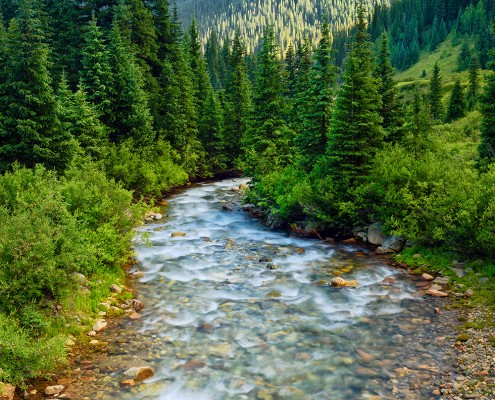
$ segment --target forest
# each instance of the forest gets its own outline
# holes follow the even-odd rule
[[[102,297],[108,295],[107,283],[124,278],[122,268],[131,255],[131,240],[150,199],[175,186],[202,179],[241,173],[252,178],[246,200],[260,208],[274,227],[345,238],[351,236],[353,228],[382,220],[387,232],[403,236],[416,245],[440,249],[465,259],[493,259],[495,252],[495,121],[494,35],[491,24],[495,13],[495,0],[397,0],[389,6],[378,3],[369,9],[360,1],[352,29],[349,16],[337,24],[331,10],[320,11],[309,32],[303,22],[292,25],[289,41],[270,22],[255,36],[233,17],[228,24],[212,23],[216,30],[202,32],[199,12],[183,31],[178,5],[172,6],[168,0],[62,0],[0,0],[0,217],[0,342],[0,381],[15,383],[44,374],[65,359],[67,335],[80,335]],[[76,292],[81,273],[88,281],[88,294]]]

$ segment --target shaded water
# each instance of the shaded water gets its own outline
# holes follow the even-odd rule
[[[432,316],[432,307],[425,304],[411,281],[360,246],[355,245],[339,246],[316,240],[291,237],[288,233],[271,231],[241,211],[225,212],[221,207],[236,195],[232,188],[245,181],[237,179],[199,185],[173,196],[169,202],[167,220],[145,226],[152,247],[136,244],[137,256],[143,276],[135,287],[143,295],[146,305],[139,327],[140,335],[148,338],[145,359],[155,370],[155,377],[129,392],[118,392],[117,399],[150,399],[362,399],[396,398],[398,381],[404,366],[418,373],[414,380],[431,380],[443,358],[427,330]],[[324,286],[322,280],[330,281],[336,275],[359,281],[359,287],[338,289]],[[429,398],[431,387],[416,387],[405,394],[403,398]],[[171,237],[172,233],[181,231],[187,236]]]

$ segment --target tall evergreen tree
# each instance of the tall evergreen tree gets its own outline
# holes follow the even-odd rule
[[[337,72],[332,59],[332,53],[330,31],[328,21],[325,20],[322,26],[322,35],[317,48],[314,54],[314,59],[310,71],[307,91],[304,95],[306,96],[306,109],[302,111],[302,119],[301,130],[296,134],[295,141],[301,165],[308,171],[315,162],[317,157],[325,153],[330,127],[333,104],[334,90]]]
[[[482,115],[481,136],[481,142],[478,149],[479,155],[477,164],[480,169],[484,170],[495,161],[495,77],[495,52],[492,50],[489,66],[491,70],[485,79],[484,90],[480,100],[480,110]],[[495,31],[495,23],[493,28]]]
[[[276,42],[273,26],[266,29],[258,56],[258,72],[254,96],[252,125],[249,133],[245,139],[244,147],[247,157],[246,173],[255,177],[287,164],[289,155],[290,139],[289,133],[283,117],[285,113],[285,103],[283,98],[284,86],[282,63],[279,58],[279,48]]]
[[[412,101],[409,108],[408,119],[406,127],[407,131],[410,133],[410,137],[408,138],[409,146],[417,155],[424,146],[427,136],[431,128],[431,118],[429,110],[429,104],[425,102],[421,93],[417,85],[416,85],[414,89]]]
[[[382,105],[380,111],[381,116],[383,121],[382,125],[385,130],[386,135],[385,139],[392,142],[400,140],[402,135],[402,127],[403,123],[400,104],[398,100],[398,96],[396,84],[393,78],[394,74],[394,70],[390,61],[390,54],[387,34],[383,32],[380,50],[377,61],[377,66],[375,72],[375,76],[379,81],[378,91],[382,99]]]
[[[435,63],[430,81],[429,90],[429,99],[431,115],[434,120],[438,120],[442,119],[444,112],[442,101],[441,102],[442,95],[441,90],[442,92],[442,77],[440,74],[440,68],[437,63]]]
[[[239,31],[237,31],[233,40],[230,61],[230,75],[227,82],[225,98],[226,98],[224,123],[225,127],[224,140],[225,149],[227,157],[227,165],[230,169],[234,166],[235,162],[241,155],[241,145],[249,129],[252,101],[251,97],[252,93],[251,84],[248,77],[247,67],[245,57],[245,48]]]
[[[19,6],[18,17],[11,21],[6,40],[4,77],[0,89],[0,107],[3,111],[3,126],[0,132],[0,166],[2,170],[9,169],[15,161],[31,167],[38,163],[42,163],[51,168],[63,169],[72,158],[75,147],[73,138],[62,126],[57,116],[57,106],[49,72],[49,49],[42,30],[42,23],[37,17],[31,0],[22,0]]]
[[[457,80],[454,85],[448,105],[445,120],[447,122],[451,122],[457,119],[464,117],[466,112],[467,106],[466,98],[460,82],[461,81]]]
[[[329,172],[337,186],[344,189],[351,185],[355,184],[357,180],[367,174],[377,149],[382,146],[384,134],[381,124],[383,119],[380,115],[381,99],[378,90],[378,80],[372,76],[375,63],[366,22],[366,11],[362,0],[360,1],[357,16],[357,31],[351,49],[343,77],[344,83],[337,97],[327,152],[329,163]]]

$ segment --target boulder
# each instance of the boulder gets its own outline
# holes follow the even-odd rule
[[[135,367],[131,368],[124,372],[124,375],[129,379],[131,379],[135,381],[142,381],[146,379],[150,378],[154,376],[154,372],[152,368],[148,366],[144,366],[142,367]]]
[[[65,386],[61,385],[56,385],[52,386],[48,386],[45,390],[45,394],[48,395],[55,395],[61,393],[65,388]]]
[[[367,234],[368,242],[375,245],[382,245],[384,242],[386,237],[384,233],[383,232],[383,223],[381,222],[377,222],[375,223],[370,225],[368,228]]]
[[[347,281],[340,277],[336,277],[332,279],[331,284],[334,287],[355,287],[359,286],[358,282],[355,280],[353,280]]]
[[[382,245],[382,248],[386,251],[384,252],[389,253],[398,252],[402,250],[406,242],[405,238],[399,236],[393,235],[386,237]]]

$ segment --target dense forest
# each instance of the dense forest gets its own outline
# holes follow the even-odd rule
[[[434,246],[469,257],[492,258],[495,254],[494,90],[495,83],[493,47],[494,39],[491,23],[495,12],[495,0],[448,2],[444,0],[397,0],[389,7],[379,3],[369,10],[360,1],[353,29],[336,30],[351,25],[348,14],[337,23],[330,9],[308,19],[318,31],[310,35],[303,23],[293,21],[290,41],[279,37],[276,26],[269,23],[261,33],[243,32],[236,18],[210,32],[203,52],[202,34],[195,19],[183,30],[178,9],[165,0],[93,0],[82,3],[74,0],[0,0],[0,217],[0,342],[0,381],[15,383],[44,373],[65,358],[65,334],[81,335],[102,297],[108,295],[108,283],[123,277],[121,268],[130,256],[130,240],[146,206],[139,200],[193,180],[234,172],[253,177],[246,199],[261,208],[273,226],[323,234],[350,235],[354,227],[382,220],[387,231],[402,236],[419,245]],[[459,48],[453,82],[443,75],[445,48]],[[414,64],[423,70],[409,82],[395,83],[395,73]],[[433,65],[421,62],[426,56],[435,58]],[[79,291],[82,278],[87,291]],[[276,15],[275,4],[267,15]],[[296,11],[289,15],[310,16]]]

